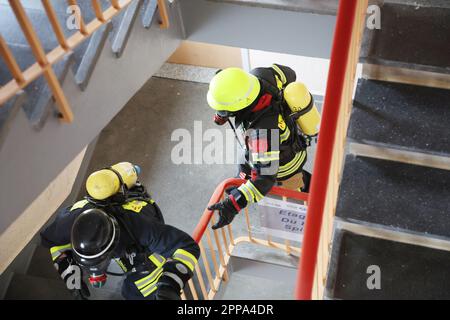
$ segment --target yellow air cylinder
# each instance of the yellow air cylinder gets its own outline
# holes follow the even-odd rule
[[[117,193],[120,189],[121,184],[119,178],[115,172],[116,171],[121,177],[123,182],[128,188],[132,188],[136,183],[138,178],[138,174],[134,165],[128,162],[123,162],[110,166],[114,171],[108,169],[102,169],[91,174],[86,181],[86,189],[89,195],[95,199],[100,200],[106,199]]]
[[[284,91],[284,98],[293,113],[306,112],[297,119],[297,123],[304,134],[311,136],[315,136],[319,133],[321,117],[319,112],[313,101],[310,93],[304,84],[299,82],[293,82],[286,87]],[[311,109],[307,112],[306,109]]]

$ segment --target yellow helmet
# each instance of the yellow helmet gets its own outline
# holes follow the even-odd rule
[[[258,79],[254,75],[250,74],[239,68],[227,68],[216,74],[210,83],[207,98],[208,103],[210,107],[218,111],[237,112],[251,105],[259,95],[261,87]]]

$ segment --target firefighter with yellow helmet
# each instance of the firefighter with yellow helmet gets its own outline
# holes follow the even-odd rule
[[[232,127],[241,128],[245,139],[245,161],[240,166],[240,177],[246,179],[246,183],[237,188],[233,188],[227,191],[228,195],[224,200],[210,207],[209,210],[219,210],[219,221],[213,228],[220,228],[230,223],[239,212],[249,204],[257,202],[263,198],[275,184],[288,188],[308,192],[311,175],[302,169],[307,159],[307,147],[311,138],[318,134],[320,123],[320,115],[314,103],[314,99],[304,84],[296,81],[296,74],[290,67],[275,64],[268,68],[255,68],[249,73],[239,68],[229,68],[218,71],[210,83],[207,98],[209,106],[216,111],[214,120],[219,126],[229,122]],[[236,121],[234,126],[230,120],[231,116]]]
[[[186,282],[192,277],[200,252],[198,245],[188,234],[174,227],[165,224],[161,211],[144,187],[138,182],[139,167],[127,162],[122,162],[110,167],[102,169],[91,174],[86,181],[87,196],[82,200],[62,210],[55,219],[41,234],[42,244],[49,248],[55,267],[69,289],[79,298],[87,298],[89,294],[88,286],[79,278],[86,276],[93,287],[100,288],[105,284],[108,275],[123,276],[122,296],[126,299],[141,300],[179,300],[181,292]],[[119,274],[108,271],[110,263],[117,263],[123,271]]]

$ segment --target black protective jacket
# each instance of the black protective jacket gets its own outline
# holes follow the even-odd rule
[[[276,182],[288,179],[301,171],[307,159],[306,144],[297,131],[296,126],[286,113],[287,108],[282,96],[283,89],[290,83],[296,81],[296,74],[291,68],[279,65],[274,65],[269,68],[256,68],[250,72],[260,80],[261,88],[259,96],[251,106],[238,113],[235,120],[236,126],[241,128],[244,132],[246,149],[246,163],[241,168],[249,180],[238,189],[245,197],[248,204],[259,201],[269,192]],[[249,174],[253,170],[253,175]]]
[[[159,208],[153,200],[144,201],[138,200],[133,200],[121,205],[101,208],[106,212],[116,217],[119,222],[120,232],[120,240],[113,254],[113,258],[124,272],[138,271],[135,276],[131,277],[129,282],[133,287],[135,281],[140,279],[137,273],[141,273],[145,275],[159,267],[158,259],[165,261],[170,258],[187,256],[182,262],[188,261],[187,264],[192,271],[200,255],[200,251],[196,242],[186,233],[172,226],[165,224]],[[59,212],[56,218],[41,234],[42,244],[49,249],[54,261],[64,252],[71,250],[71,228],[76,218],[84,211],[91,208],[97,207],[86,200],[82,200]],[[134,299],[144,298],[137,288],[133,288]]]

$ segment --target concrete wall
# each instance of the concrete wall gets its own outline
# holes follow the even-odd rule
[[[150,30],[144,29],[139,19],[137,19],[123,56],[119,60],[111,53],[111,45],[108,41],[102,53],[86,91],[81,92],[76,85],[72,74],[68,75],[63,87],[74,112],[75,119],[72,124],[62,124],[57,118],[50,118],[42,130],[37,131],[32,128],[21,109],[12,121],[11,126],[0,151],[0,179],[2,183],[0,195],[0,233],[3,237],[11,225],[65,168],[98,134],[127,102],[160,67],[179,45],[182,33],[178,12],[176,4],[172,4],[170,9],[171,25],[170,30],[160,30],[156,20]],[[48,216],[43,212],[35,211],[36,225],[42,225]]]
[[[258,7],[250,7],[227,3],[216,2],[204,0],[180,0],[184,25],[187,39],[193,41],[212,43],[244,48],[269,51],[328,59],[330,55],[333,34],[336,16],[273,9]]]

